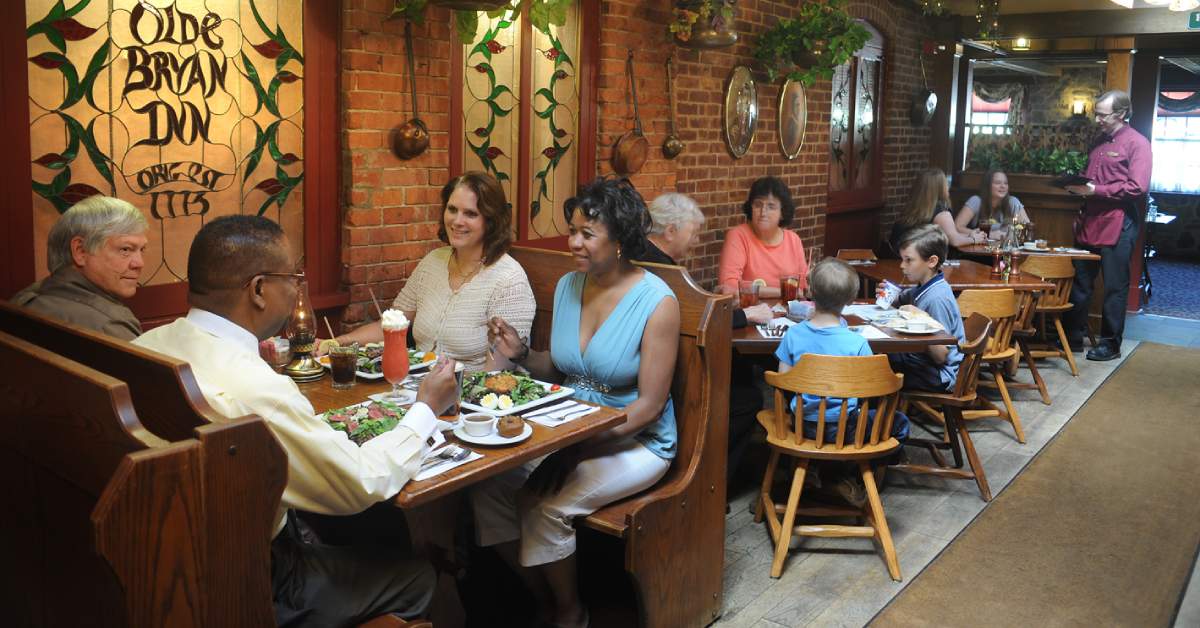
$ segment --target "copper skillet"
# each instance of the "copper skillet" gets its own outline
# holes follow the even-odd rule
[[[636,84],[633,72],[633,60],[634,52],[630,50],[627,58],[626,67],[635,115],[635,127],[618,138],[613,148],[612,163],[615,172],[622,175],[636,174],[643,166],[646,160],[648,151],[648,142],[643,133],[639,115],[636,91]]]

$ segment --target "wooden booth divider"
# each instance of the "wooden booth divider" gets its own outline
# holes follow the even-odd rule
[[[624,540],[624,565],[638,596],[640,625],[646,628],[707,626],[719,616],[722,603],[722,576],[724,552],[726,467],[731,340],[732,296],[711,294],[699,287],[682,267],[648,263],[640,265],[664,280],[674,292],[680,307],[679,349],[672,386],[678,432],[678,453],[665,477],[651,489],[605,507],[578,524]],[[534,349],[545,350],[549,345],[554,293],[559,278],[576,267],[568,253],[517,247],[510,254],[526,269],[538,305],[531,340]]]

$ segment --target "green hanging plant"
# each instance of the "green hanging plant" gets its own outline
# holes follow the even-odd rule
[[[848,61],[870,38],[869,32],[845,11],[846,0],[830,0],[824,3],[810,2],[801,5],[799,12],[794,18],[780,20],[775,26],[760,37],[754,55],[764,66],[772,82],[781,74],[809,86],[819,79],[830,79],[836,67]]]
[[[533,27],[546,34],[551,35],[550,26],[563,26],[566,22],[567,9],[573,4],[574,0],[396,0],[390,17],[401,17],[419,25],[424,23],[424,15],[427,4],[441,5],[452,7],[456,33],[462,45],[470,45],[473,41],[478,27],[478,11],[485,10],[490,18],[502,17],[510,12],[521,14],[528,5],[528,18]],[[467,6],[472,8],[457,8]]]

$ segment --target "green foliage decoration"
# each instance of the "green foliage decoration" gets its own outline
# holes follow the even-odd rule
[[[796,17],[781,20],[759,38],[754,56],[766,69],[771,82],[782,74],[809,87],[817,80],[831,78],[836,67],[848,61],[870,38],[870,33],[845,10],[846,0],[828,0],[828,2],[807,2],[801,5]],[[799,67],[796,61],[807,54],[812,56],[812,64],[806,68]]]
[[[550,26],[563,26],[566,22],[567,10],[576,0],[511,0],[507,3],[486,13],[491,18],[503,17],[511,11],[516,15],[520,15],[528,8],[528,18],[533,27],[546,34],[551,35]],[[455,32],[461,44],[468,45],[473,43],[478,25],[478,11],[470,10],[454,10]],[[396,0],[390,17],[401,17],[419,25],[424,23],[425,10],[430,0]]]

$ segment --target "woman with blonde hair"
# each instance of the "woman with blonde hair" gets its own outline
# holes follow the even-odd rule
[[[950,244],[957,247],[986,241],[986,235],[981,231],[975,230],[966,234],[960,232],[957,227],[951,210],[948,179],[940,168],[928,168],[919,174],[913,182],[908,204],[894,223],[889,241],[892,249],[898,253],[897,245],[907,232],[916,227],[927,224],[935,224],[945,232]]]

